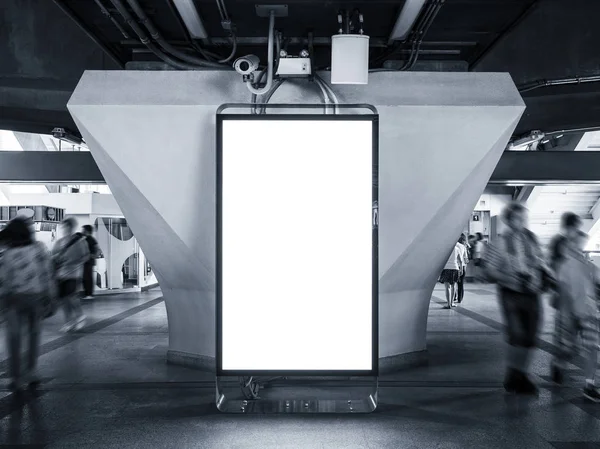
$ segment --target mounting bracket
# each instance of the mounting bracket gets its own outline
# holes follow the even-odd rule
[[[288,17],[288,4],[275,5],[277,4],[256,4],[255,7],[257,16],[266,18],[270,17],[271,10],[275,12],[275,17]]]

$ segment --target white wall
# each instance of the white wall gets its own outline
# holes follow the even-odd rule
[[[152,263],[166,300],[171,350],[211,358],[215,352],[215,112],[222,103],[248,101],[250,95],[236,73],[212,72],[110,72],[85,72],[68,106],[109,186]],[[368,86],[334,86],[342,103],[372,103],[380,113],[380,328],[380,357],[425,349],[427,312],[433,287],[451,248],[488,181],[525,107],[509,75],[473,73],[422,73],[396,72],[372,74]],[[296,83],[284,86],[271,98],[274,103],[316,103],[321,101],[313,88],[308,92]]]

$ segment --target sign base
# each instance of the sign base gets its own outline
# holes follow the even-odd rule
[[[303,414],[344,413],[354,414],[371,413],[376,409],[378,400],[378,377],[301,377],[256,378],[216,377],[216,403],[218,410],[224,413],[253,414]]]

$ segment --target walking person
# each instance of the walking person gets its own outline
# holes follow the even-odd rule
[[[456,306],[455,298],[455,294],[460,274],[460,270],[463,264],[460,247],[456,244],[455,244],[440,276],[439,282],[444,284],[445,288],[447,303],[447,308],[450,309]]]
[[[461,234],[457,245],[461,256],[462,261],[462,265],[459,272],[459,278],[457,282],[457,289],[455,297],[456,301],[459,304],[463,302],[464,296],[464,284],[466,275],[466,271],[469,260],[468,249],[467,244],[468,246],[467,238],[465,234]]]
[[[82,329],[85,325],[85,316],[82,311],[80,299],[80,287],[84,264],[89,261],[90,256],[88,245],[82,235],[76,233],[77,222],[74,218],[70,217],[62,221],[60,230],[62,236],[56,243],[52,251],[55,268],[55,275],[58,281],[58,292],[59,298],[62,303],[65,316],[65,324],[60,331],[66,332]]]
[[[40,341],[40,324],[42,316],[44,297],[54,293],[54,286],[52,262],[50,255],[44,244],[35,240],[35,232],[31,219],[23,216],[19,216],[9,222],[0,234],[3,250],[0,262],[0,295],[6,319],[7,343],[9,358],[10,389],[16,392],[21,392],[29,385],[37,385],[40,381],[37,370]],[[28,338],[26,365],[22,366],[21,349],[24,329]]]
[[[509,228],[495,244],[487,247],[485,265],[488,278],[497,283],[499,300],[503,313],[508,343],[507,369],[504,385],[507,392],[521,394],[536,394],[538,390],[528,376],[529,366],[537,342],[541,312],[540,296],[545,288],[545,281],[548,276],[548,270],[543,260],[540,246],[534,234],[526,228],[527,210],[521,203],[510,203],[503,212],[503,218]]]
[[[600,322],[597,296],[598,274],[595,265],[587,259],[584,249],[589,237],[582,231],[578,231],[577,235],[565,241],[562,255],[563,259],[557,270],[558,293],[556,337],[559,350],[553,360],[551,369],[553,381],[562,385],[564,378],[564,374],[567,364],[571,361],[580,336],[583,350],[585,384],[583,390],[583,394],[585,398],[594,402],[600,402],[600,392],[596,385],[596,374],[598,362]]]
[[[84,299],[90,299],[93,297],[95,281],[94,280],[94,268],[96,264],[96,260],[98,257],[100,252],[98,242],[93,236],[93,227],[90,225],[83,225],[81,234],[87,243],[89,252],[89,259],[84,263],[83,270],[83,279]]]
[[[482,261],[484,256],[485,250],[485,244],[483,240],[483,236],[479,231],[475,236],[474,246],[473,251],[473,264],[475,268],[474,271],[474,277],[477,282],[483,283],[485,277],[483,273],[483,265]]]
[[[549,252],[550,268],[555,272],[557,272],[561,263],[565,260],[567,251],[572,247],[574,240],[578,238],[583,222],[581,218],[576,214],[572,212],[565,212],[561,218],[561,227],[559,232],[551,241],[549,245]]]

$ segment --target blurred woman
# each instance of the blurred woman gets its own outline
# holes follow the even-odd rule
[[[455,300],[455,295],[460,275],[461,270],[464,264],[461,248],[459,246],[457,242],[453,248],[448,260],[445,265],[440,276],[439,281],[445,285],[447,303],[447,308],[450,309],[456,305]]]
[[[43,242],[35,242],[33,224],[28,218],[18,217],[10,222],[0,234],[4,249],[0,263],[0,297],[4,308],[7,325],[7,344],[9,351],[9,372],[11,379],[10,387],[14,391],[18,392],[40,381],[36,373],[39,345],[40,322],[44,295],[52,294],[52,265],[50,256]],[[27,356],[27,365],[23,368],[21,364],[21,341],[23,328],[27,329],[29,338]]]
[[[537,388],[528,377],[529,366],[537,341],[541,311],[540,296],[545,287],[544,281],[548,272],[542,257],[542,251],[534,234],[526,228],[527,210],[521,203],[512,203],[503,211],[503,218],[509,228],[494,246],[488,246],[484,265],[489,278],[497,283],[500,303],[504,316],[507,338],[509,344],[506,376],[504,386],[507,392],[522,394],[537,394]]]

